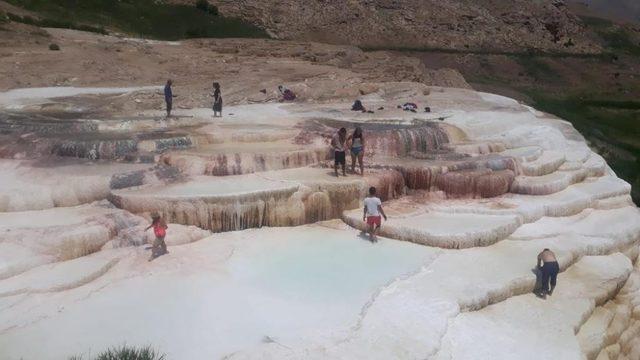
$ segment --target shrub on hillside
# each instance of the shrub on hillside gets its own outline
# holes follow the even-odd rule
[[[218,9],[215,5],[211,5],[207,0],[197,0],[195,5],[197,9],[208,13],[212,15],[216,16],[219,14]]]
[[[149,346],[141,348],[124,345],[122,346],[109,349],[101,353],[92,360],[166,360],[166,356],[157,352]],[[67,360],[83,360],[83,356],[72,356]]]
[[[226,17],[222,14],[218,15],[218,8],[204,1],[191,0],[178,3],[178,1],[139,0],[4,0],[10,3],[22,7],[44,17],[37,19],[24,19],[20,16],[14,16],[19,22],[32,21],[58,21],[58,23],[49,23],[48,26],[76,28],[80,30],[106,33],[102,27],[112,28],[134,36],[165,40],[179,40],[188,37],[198,37],[202,36],[220,38],[230,37],[239,38],[268,38],[269,36],[265,31],[254,25],[241,19]]]
[[[60,49],[59,45],[58,45],[54,43],[53,43],[49,45],[49,50],[54,51],[59,51]]]
[[[197,9],[204,11],[208,11],[209,4],[207,0],[197,0],[195,5]]]
[[[74,22],[57,20],[47,18],[37,19],[30,16],[21,16],[10,13],[7,13],[7,17],[12,21],[40,27],[61,28],[78,30],[97,33],[105,35],[109,33],[104,28],[95,26],[85,25],[79,25],[72,23]]]

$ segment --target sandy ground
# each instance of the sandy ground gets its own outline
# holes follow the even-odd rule
[[[374,91],[376,86],[367,83],[385,81],[420,81],[432,85],[467,87],[466,82],[456,72],[447,70],[437,71],[427,69],[416,59],[383,52],[365,53],[354,47],[325,45],[316,43],[288,42],[265,40],[191,40],[179,42],[163,42],[121,38],[84,33],[71,30],[51,29],[42,30],[12,23],[12,31],[4,32],[0,54],[0,89],[5,90],[16,88],[54,86],[130,87],[142,84],[163,85],[168,78],[173,79],[177,107],[209,107],[211,103],[211,82],[221,82],[224,100],[226,104],[272,101],[277,97],[277,86],[281,84],[293,89],[301,100],[328,100],[336,98],[350,99]],[[49,43],[60,44],[61,51],[48,51]],[[22,74],[17,77],[11,74]]]

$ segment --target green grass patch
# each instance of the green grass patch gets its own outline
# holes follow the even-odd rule
[[[536,79],[547,79],[548,81],[552,81],[558,78],[556,73],[542,58],[533,56],[516,56],[514,58],[519,65],[522,66],[525,72]]]
[[[630,101],[610,100],[583,100],[582,103],[587,106],[615,109],[640,110],[640,101]]]
[[[604,45],[608,50],[616,52],[621,52],[634,55],[640,55],[640,43],[635,42],[628,30],[608,20],[592,17],[581,17],[583,23],[601,37],[604,43]]]
[[[217,8],[208,5],[205,10],[202,5],[177,5],[167,4],[153,0],[8,0],[11,4],[36,12],[46,19],[64,24],[90,24],[97,27],[106,28],[114,28],[130,34],[150,38],[165,40],[176,40],[195,37],[213,37],[218,38],[229,37],[252,38],[264,38],[269,36],[263,30],[253,25],[238,19],[228,18],[217,14]]]
[[[433,47],[402,47],[362,46],[360,50],[367,51],[391,51],[404,52],[431,53],[483,55],[497,55],[523,57],[574,58],[579,58],[609,60],[611,59],[612,54],[608,52],[590,53],[576,53],[559,51],[553,52],[541,51],[532,49],[521,51],[506,51],[486,49],[456,49]]]
[[[111,348],[90,359],[86,359],[82,356],[72,356],[67,360],[166,360],[166,356],[158,352],[149,346],[140,348],[124,345],[123,346]]]
[[[10,13],[8,13],[7,16],[9,20],[22,23],[41,27],[60,28],[72,29],[91,32],[97,33],[105,35],[108,33],[104,28],[98,27],[82,24],[78,25],[70,21],[57,20],[51,19],[39,19],[33,18],[29,16],[21,16]]]
[[[640,101],[623,101],[607,99],[592,98],[584,94],[577,94],[563,97],[541,91],[523,91],[534,100],[533,106],[540,110],[556,115],[571,122],[578,131],[589,141],[594,145],[595,149],[603,155],[611,167],[619,177],[632,184],[632,196],[635,203],[640,205]]]

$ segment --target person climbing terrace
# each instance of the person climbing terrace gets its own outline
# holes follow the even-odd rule
[[[334,151],[334,166],[335,176],[338,177],[338,165],[342,165],[342,170],[343,176],[347,176],[346,173],[346,146],[347,141],[346,137],[347,131],[343,126],[338,132],[332,139],[331,144]]]
[[[151,225],[146,228],[145,231],[150,230],[148,229],[153,228],[155,238],[154,242],[152,246],[152,253],[149,261],[168,253],[167,248],[165,241],[166,231],[168,227],[163,217],[156,213],[151,214],[152,220]]]
[[[559,266],[555,255],[550,249],[546,248],[538,255],[537,262],[537,268],[541,271],[542,275],[542,284],[538,295],[543,298],[546,298],[546,294],[547,295],[551,296],[553,292],[556,285],[557,276],[559,271]]]
[[[381,225],[381,216],[384,217],[385,221],[388,219],[382,207],[382,203],[380,199],[376,196],[376,187],[369,187],[369,195],[364,199],[363,220],[367,225],[367,231],[369,235],[372,242],[377,242],[377,232]]]
[[[214,82],[213,85],[213,93],[210,94],[214,99],[213,107],[212,108],[214,113],[213,117],[222,117],[222,98],[220,89],[220,85],[218,82]]]
[[[177,96],[173,95],[171,85],[172,87],[172,80],[168,79],[165,85],[164,90],[164,94],[166,106],[167,117],[171,117],[172,105],[172,101],[174,97],[176,97]]]
[[[358,161],[360,169],[360,175],[363,176],[364,174],[363,158],[364,154],[364,149],[365,144],[362,129],[360,126],[356,126],[354,131],[347,140],[348,141],[351,154],[351,169],[355,174],[355,168],[356,160]]]

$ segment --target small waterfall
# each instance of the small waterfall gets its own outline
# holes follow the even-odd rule
[[[366,129],[367,153],[372,154],[394,156],[407,156],[413,152],[419,152],[423,153],[441,149],[443,145],[449,142],[447,132],[436,124],[426,124],[426,125],[406,127],[405,128],[384,130]]]
[[[192,140],[189,136],[178,136],[176,137],[172,137],[160,139],[155,140],[155,151],[160,152],[165,151],[171,149],[185,149],[190,147],[193,145]]]
[[[316,148],[283,152],[259,153],[231,153],[225,154],[205,155],[186,153],[167,153],[162,156],[161,160],[164,164],[177,167],[186,173],[194,175],[206,175],[221,176],[247,174],[257,172],[295,168],[316,164],[329,158],[329,147],[325,148]]]
[[[116,159],[122,157],[126,154],[137,151],[137,141],[130,139],[125,139],[121,140],[68,140],[62,141],[54,145],[52,149],[52,154],[63,156],[83,158],[95,160],[100,159]]]

